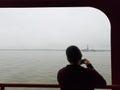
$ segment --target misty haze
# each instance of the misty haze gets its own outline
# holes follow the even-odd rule
[[[88,46],[92,49],[105,49],[110,50],[110,23],[107,17],[103,12],[99,10],[94,8],[90,8],[86,7],[87,8],[1,8],[0,11],[0,49],[65,49],[67,46],[72,45],[76,45],[83,49],[84,49]]]

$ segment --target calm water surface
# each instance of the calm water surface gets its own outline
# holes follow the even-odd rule
[[[57,71],[61,68],[67,65],[68,63],[66,59],[65,52],[66,51],[0,51],[0,82],[13,82],[38,83],[57,83],[56,77],[57,75]],[[83,58],[88,58],[91,62],[95,68],[99,73],[103,75],[107,82],[107,84],[111,84],[111,56],[109,51],[104,51],[106,52],[83,52]],[[60,90],[58,89],[45,89],[39,88],[39,89],[21,88],[8,88],[5,90]]]

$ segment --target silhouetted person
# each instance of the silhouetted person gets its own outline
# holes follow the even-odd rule
[[[57,77],[60,87],[61,90],[94,90],[94,87],[100,86],[104,86],[106,85],[106,81],[104,79],[93,67],[91,63],[87,59],[81,60],[82,56],[81,52],[78,47],[74,46],[71,46],[67,48],[66,52],[67,58],[70,64],[58,71],[58,73]],[[86,65],[87,68],[81,66],[81,63]]]

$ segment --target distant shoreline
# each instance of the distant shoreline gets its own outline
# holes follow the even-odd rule
[[[0,51],[66,51],[63,49],[0,49]]]
[[[65,49],[0,49],[0,51],[65,51]],[[82,50],[80,51],[87,52],[99,52],[97,51],[101,52],[108,51],[112,51],[110,50]]]

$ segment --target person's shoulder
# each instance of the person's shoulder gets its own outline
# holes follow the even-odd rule
[[[58,74],[62,72],[64,72],[67,67],[66,65],[65,67],[64,67],[59,70],[58,69]]]

